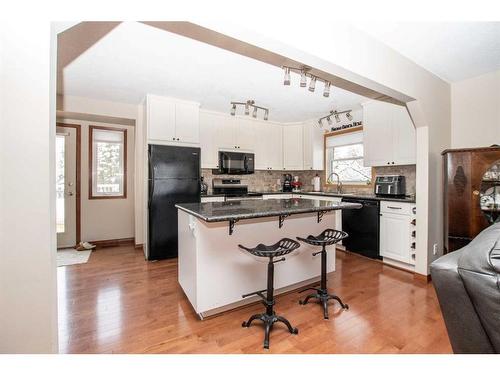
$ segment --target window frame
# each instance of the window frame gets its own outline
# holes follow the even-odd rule
[[[358,127],[349,128],[326,133],[324,135],[324,173],[325,177],[323,186],[326,188],[329,187],[337,187],[337,182],[328,183],[328,165],[329,161],[328,158],[328,154],[327,141],[329,137],[333,137],[342,135],[353,132],[358,132],[363,131],[363,126],[356,126]],[[350,182],[352,181],[344,182],[340,181],[343,187],[372,187],[373,183],[374,170],[371,166],[371,173],[372,179],[368,182]],[[346,159],[341,160],[347,160],[358,159],[356,158],[350,158]],[[344,146],[355,144],[359,143],[352,143],[351,144],[347,144]]]
[[[127,179],[128,181],[127,165],[128,161],[127,156],[127,150],[128,146],[127,139],[127,128],[120,128],[116,127],[106,126],[89,125],[89,146],[88,151],[89,153],[88,158],[89,162],[88,171],[88,179],[89,183],[88,186],[89,192],[88,196],[90,200],[97,199],[127,199]],[[119,195],[94,195],[93,191],[94,173],[93,166],[94,168],[93,152],[94,138],[93,134],[94,130],[102,130],[119,132],[123,132],[123,193]]]

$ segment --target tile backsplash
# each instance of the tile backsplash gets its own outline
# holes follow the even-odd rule
[[[214,175],[211,169],[202,169],[202,175],[208,186],[208,194],[212,194],[212,180],[215,178],[232,178],[246,180],[249,187],[249,191],[256,192],[281,191],[284,171],[257,171],[253,174],[247,175]],[[406,177],[406,193],[409,195],[415,195],[415,189],[416,165],[407,165],[405,166],[387,166],[374,168],[374,176],[379,175],[398,174]],[[325,179],[324,171],[320,170],[314,171],[309,170],[305,171],[297,171],[289,172],[294,176],[298,176],[302,184],[302,191],[313,191],[312,179],[318,174],[320,176],[322,187]],[[372,192],[372,186],[360,186],[358,187],[349,186],[344,190],[352,192]],[[322,188],[324,190],[328,190],[333,188],[326,189]]]

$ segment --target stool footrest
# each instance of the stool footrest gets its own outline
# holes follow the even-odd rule
[[[265,299],[265,297],[262,293],[266,292],[267,290],[268,289],[265,289],[261,290],[250,293],[243,295],[242,294],[242,298],[246,298],[250,296],[257,295],[264,299]]]

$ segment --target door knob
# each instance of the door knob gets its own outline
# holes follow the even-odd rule
[[[73,196],[75,194],[71,191],[69,192],[68,193],[69,196]]]

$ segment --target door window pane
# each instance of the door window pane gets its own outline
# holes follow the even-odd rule
[[[65,203],[64,199],[65,187],[65,136],[61,135],[57,135],[56,138],[56,223],[57,233],[65,233]]]
[[[126,197],[126,130],[109,128],[95,127],[90,127],[92,147],[92,169],[91,198],[108,197]]]

